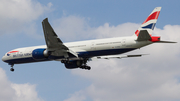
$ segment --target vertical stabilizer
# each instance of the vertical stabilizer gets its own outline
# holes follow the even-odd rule
[[[147,18],[138,29],[137,31],[136,29],[135,35],[139,36],[140,31],[144,30],[148,30],[146,31],[151,35],[153,30],[154,30],[155,25],[157,21],[161,8],[162,7],[156,7]]]

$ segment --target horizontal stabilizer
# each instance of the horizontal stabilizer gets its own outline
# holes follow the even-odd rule
[[[138,41],[146,41],[151,39],[151,37],[148,32],[147,30],[141,30],[139,33],[137,40]]]
[[[166,41],[158,41],[155,43],[176,43],[178,42]]]

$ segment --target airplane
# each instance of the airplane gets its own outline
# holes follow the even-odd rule
[[[160,36],[152,36],[152,33],[154,29],[156,23],[161,9],[161,7],[156,7],[142,24],[135,32],[132,36],[124,37],[120,37],[101,39],[83,41],[73,42],[64,43],[60,40],[48,21],[48,18],[45,18],[42,22],[42,24],[46,45],[30,47],[19,48],[12,50],[8,52],[2,57],[2,61],[3,61],[11,65],[11,71],[14,71],[14,67],[13,69],[14,64],[19,64],[36,62],[49,61],[55,60],[56,61],[60,61],[64,64],[67,69],[73,69],[78,68],[90,70],[92,68],[91,67],[87,65],[87,62],[93,59],[102,59],[119,58],[138,57],[142,56],[145,54],[129,55],[120,55],[122,54],[154,43],[175,43],[177,42],[166,41],[162,41],[160,40]]]

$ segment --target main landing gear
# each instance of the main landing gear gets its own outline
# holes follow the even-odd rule
[[[91,67],[86,65],[83,65],[78,68],[89,70],[91,69]]]
[[[78,68],[89,70],[91,69],[91,67],[87,65],[87,59],[85,59],[82,61],[82,65]]]
[[[70,61],[69,59],[65,59],[60,61],[62,62],[60,63],[64,63],[66,67],[66,68],[70,69],[79,68],[89,70],[91,69],[91,67],[87,65],[87,59],[79,60],[72,60]]]

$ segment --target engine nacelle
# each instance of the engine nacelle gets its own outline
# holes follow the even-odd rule
[[[49,55],[47,50],[45,49],[36,49],[32,51],[32,57],[37,60],[42,60],[46,59]]]
[[[74,69],[80,67],[81,67],[83,62],[80,60],[76,60],[74,61],[69,61],[68,63],[64,63],[66,68],[69,69]]]

